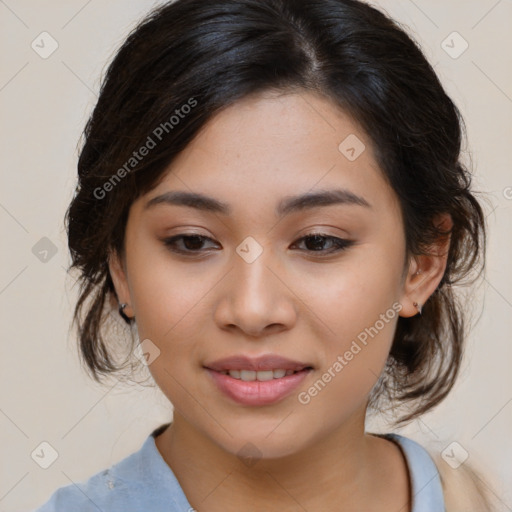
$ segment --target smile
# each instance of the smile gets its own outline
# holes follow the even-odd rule
[[[259,371],[241,370],[217,371],[206,368],[214,387],[232,402],[238,405],[251,406],[260,406],[276,404],[292,394],[303,382],[312,371],[311,366],[298,371],[279,369],[275,370]]]
[[[246,382],[257,381],[262,382],[282,378],[298,372],[293,370],[279,369],[274,370],[255,371],[253,370],[225,370],[219,373],[226,375],[228,375],[234,379],[238,379]]]

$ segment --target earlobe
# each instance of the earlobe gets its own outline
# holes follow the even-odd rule
[[[428,253],[414,256],[409,266],[409,272],[403,286],[403,291],[401,300],[402,308],[400,316],[405,317],[411,317],[421,313],[425,303],[428,299],[435,291],[443,277],[446,268],[450,242],[450,233],[438,238],[437,242],[430,246]],[[435,225],[444,232],[449,232],[454,225],[449,214],[443,214],[434,220]]]
[[[425,272],[418,264],[415,259],[410,265],[409,272],[403,286],[403,293],[400,301],[402,308],[400,312],[400,316],[405,317],[411,317],[417,314],[421,314],[424,302],[419,290],[421,283],[425,278]]]

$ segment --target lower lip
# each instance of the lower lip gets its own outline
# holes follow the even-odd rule
[[[266,381],[243,381],[210,369],[207,369],[220,391],[239,404],[256,406],[275,403],[283,399],[291,393],[300,385],[310,372],[310,369],[306,369],[291,375],[280,378]]]

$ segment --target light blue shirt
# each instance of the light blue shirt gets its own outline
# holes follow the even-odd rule
[[[139,512],[143,511],[160,512],[192,512],[193,510],[174,474],[161,455],[155,443],[155,438],[170,424],[165,424],[154,430],[147,438],[140,449],[104,471],[98,472],[83,483],[71,484],[56,490],[47,502],[33,512]],[[412,491],[412,512],[445,512],[443,495],[439,473],[428,452],[417,442],[397,434],[385,434],[380,435],[398,443],[404,454],[408,465]]]

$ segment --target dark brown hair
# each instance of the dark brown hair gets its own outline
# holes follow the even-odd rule
[[[399,199],[404,221],[407,256],[423,254],[443,234],[433,221],[437,214],[450,213],[453,223],[446,269],[439,286],[423,307],[423,315],[399,319],[388,363],[369,404],[374,406],[382,399],[412,406],[401,422],[409,421],[440,403],[452,387],[460,368],[466,329],[464,309],[451,286],[465,283],[480,262],[483,271],[486,239],[484,212],[470,189],[471,175],[460,159],[464,121],[417,44],[398,24],[378,10],[357,0],[178,0],[153,10],[130,34],[111,63],[102,82],[99,99],[86,126],[78,166],[78,186],[66,215],[66,224],[73,267],[79,271],[80,293],[74,314],[83,362],[95,380],[120,370],[100,329],[106,300],[115,293],[107,262],[109,250],[124,255],[124,235],[128,211],[133,201],[156,186],[171,162],[217,112],[250,94],[271,90],[288,92],[315,91],[334,102],[363,128],[370,138],[380,168]],[[151,146],[142,159],[138,149]]]

